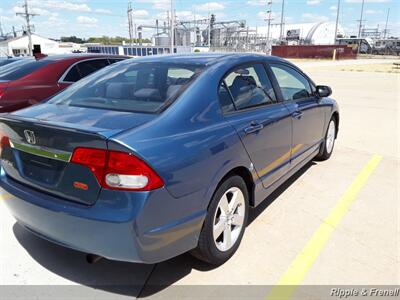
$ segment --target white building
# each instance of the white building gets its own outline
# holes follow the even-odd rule
[[[47,55],[58,54],[63,54],[70,53],[74,51],[80,50],[80,46],[78,44],[70,43],[60,43],[54,40],[46,38],[36,34],[32,34],[32,43],[33,49],[41,50],[40,52]],[[17,37],[13,38],[2,41],[0,41],[0,56],[25,56],[29,54],[29,39],[27,35]]]
[[[296,39],[304,41],[307,43],[317,45],[327,45],[334,44],[335,40],[335,22],[315,22],[313,23],[305,23],[289,24],[285,24],[283,32],[284,38],[291,37],[294,43]],[[270,26],[270,37],[274,40],[278,40],[280,37],[280,29],[281,29],[279,24],[275,24]],[[257,27],[258,34],[267,35],[267,26]],[[344,31],[340,24],[338,26],[338,34],[344,36]]]

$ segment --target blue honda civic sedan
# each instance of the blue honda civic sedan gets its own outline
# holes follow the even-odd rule
[[[330,158],[339,127],[339,113],[337,103],[330,98],[331,90],[328,86],[317,85],[297,67],[285,60],[271,56],[247,54],[198,54],[188,55],[154,56],[120,62],[93,74],[71,86],[48,101],[16,112],[0,115],[1,161],[0,186],[13,196],[5,202],[16,220],[28,230],[52,242],[87,253],[91,257],[133,262],[156,263],[189,251],[196,257],[209,263],[219,265],[229,259],[238,248],[246,227],[249,209],[258,205],[274,190],[309,161],[315,159],[324,160]]]

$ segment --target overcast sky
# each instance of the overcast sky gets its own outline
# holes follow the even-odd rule
[[[56,38],[73,35],[83,37],[107,35],[114,36],[118,35],[128,36],[126,12],[128,1],[122,0],[28,0],[33,13],[40,14],[33,18],[36,32],[41,35]],[[266,6],[267,0],[223,0],[218,2],[197,0],[174,0],[178,19],[182,20],[206,18],[210,12],[216,14],[218,20],[246,19],[249,26],[265,26]],[[285,0],[285,22],[291,23],[323,21],[329,20],[334,21],[336,17],[337,0]],[[369,28],[378,26],[383,29],[385,25],[387,11],[390,7],[389,27],[392,35],[400,35],[400,0],[365,0],[364,14],[365,26]],[[166,19],[166,12],[169,8],[170,0],[132,0],[135,11],[135,24],[154,24],[155,19]],[[0,20],[4,32],[11,32],[13,26],[19,30],[24,24],[24,20],[14,14],[21,10],[22,0],[0,0]],[[347,34],[354,34],[358,31],[357,24],[360,14],[362,0],[341,0],[340,23]],[[273,0],[272,10],[275,24],[280,22],[281,0]]]

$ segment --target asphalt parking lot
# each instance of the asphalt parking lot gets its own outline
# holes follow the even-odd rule
[[[311,162],[258,207],[251,211],[249,224],[237,254],[225,264],[217,268],[211,268],[186,254],[156,265],[145,265],[102,260],[93,265],[87,265],[84,254],[57,246],[34,236],[17,224],[4,205],[8,197],[4,193],[0,202],[0,285],[42,285],[83,286],[83,291],[100,297],[153,296],[162,298],[177,286],[212,285],[274,285],[280,283],[302,285],[400,285],[400,206],[399,202],[400,162],[400,75],[395,73],[341,71],[332,63],[297,63],[316,83],[330,85],[341,109],[340,131],[333,155],[327,162]],[[37,291],[50,296],[51,287]],[[328,222],[334,217],[334,225]]]

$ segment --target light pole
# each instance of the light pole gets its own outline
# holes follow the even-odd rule
[[[362,28],[363,16],[364,4],[365,0],[362,0],[361,11],[359,23],[359,28],[358,37],[359,41],[358,42],[358,46],[357,53],[360,53],[361,44],[361,40]]]
[[[385,26],[384,35],[384,39],[386,39],[387,35],[387,29],[389,16],[390,12],[390,8],[388,8],[386,21]]]
[[[268,0],[270,1],[267,1],[268,10],[267,11],[267,19],[266,19],[268,26],[267,24],[267,29],[266,46],[266,53],[269,54],[270,54],[270,50],[269,46],[270,42],[270,31],[272,16],[272,0]]]
[[[284,10],[285,0],[282,0],[281,16],[280,31],[280,41],[282,44],[284,32]]]
[[[337,8],[337,12],[336,19],[335,29],[334,44],[336,44],[336,42],[338,34],[338,25],[339,21],[340,9],[341,0],[338,0]]]
[[[175,26],[174,21],[175,23],[174,9],[174,5],[173,0],[170,0],[171,17],[170,32],[170,40],[171,38],[170,45],[171,43],[170,50],[170,54],[173,54],[174,52],[174,36]]]

